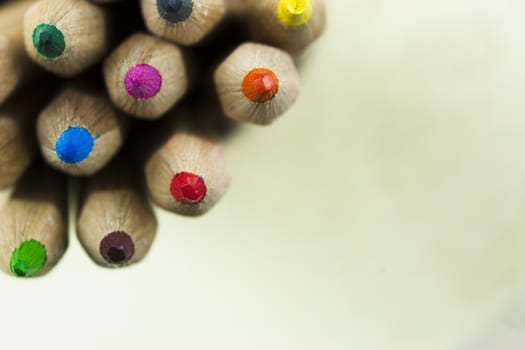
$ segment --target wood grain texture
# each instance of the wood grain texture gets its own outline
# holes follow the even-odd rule
[[[187,131],[179,130],[173,133],[163,144],[148,157],[145,166],[145,177],[148,190],[154,203],[165,209],[179,214],[191,216],[202,215],[213,207],[227,191],[230,183],[230,179],[223,153],[222,147],[215,141]],[[169,189],[174,176],[182,172],[187,172],[200,176],[204,181],[207,191],[203,200],[195,204],[184,204],[176,200]]]
[[[123,266],[119,264],[113,264],[107,261],[101,253],[101,241],[109,234],[113,232],[124,232],[132,238],[134,245],[134,255],[123,264],[127,265],[132,264],[142,259],[148,251],[154,239],[157,227],[156,219],[144,193],[140,187],[135,171],[135,167],[132,162],[119,157],[98,174],[86,180],[85,187],[85,192],[81,201],[77,225],[77,232],[79,240],[90,257],[98,264],[105,266]]]
[[[284,51],[265,45],[253,43],[245,43],[240,46],[221,63],[216,70],[214,76],[215,84],[224,113],[228,117],[240,121],[263,125],[269,124],[289,109],[298,97],[300,88],[299,77],[292,58]],[[263,103],[256,103],[247,98],[243,93],[242,88],[244,77],[255,68],[265,68],[273,71],[278,80],[278,90],[273,99]]]
[[[33,91],[26,91],[0,108],[0,188],[4,188],[13,185],[20,177],[27,168],[37,151],[37,145],[35,131],[35,122],[40,111],[46,101],[47,93],[43,92],[37,93]],[[31,103],[27,103],[30,99]]]
[[[90,0],[93,2],[99,4],[104,4],[116,2],[120,1],[124,1],[122,0]]]
[[[280,0],[263,0],[253,2],[247,9],[247,15],[249,19],[251,27],[251,33],[256,41],[261,41],[281,48],[293,54],[299,54],[314,41],[322,35],[326,26],[326,12],[324,0],[312,0],[312,12],[309,20],[305,25],[292,26],[286,25],[281,22],[277,14],[277,7]]]
[[[48,104],[40,114],[37,121],[37,134],[41,151],[46,161],[52,166],[71,175],[91,175],[95,173],[108,163],[121,147],[126,130],[126,120],[114,110],[107,97],[99,93],[94,93],[82,88],[70,86],[66,88]],[[95,139],[94,146],[88,158],[76,164],[68,164],[59,159],[55,151],[55,144],[59,136],[71,126],[86,128]]]
[[[250,5],[252,4],[253,0],[225,0],[228,15],[240,16],[244,15]]]
[[[37,275],[42,275],[48,272],[58,261],[65,251],[67,243],[67,216],[66,193],[66,180],[64,176],[48,168],[39,161],[36,165],[30,167],[23,177],[6,205],[0,212],[0,264],[0,269],[10,274],[10,260],[12,253],[22,243],[31,239],[36,240],[45,246],[47,254],[46,263]]]
[[[96,5],[86,0],[40,0],[26,12],[24,20],[24,41],[26,50],[32,60],[48,71],[63,77],[71,77],[87,69],[101,59],[108,49],[109,23],[107,11],[102,7]],[[43,23],[54,25],[64,35],[65,49],[60,57],[50,58],[42,56],[35,48],[33,41],[34,28]]]
[[[183,55],[180,49],[171,43],[144,33],[137,33],[132,35],[116,48],[106,60],[103,69],[106,86],[111,100],[121,110],[137,117],[148,119],[159,118],[169,110],[184,95],[188,88],[188,78]],[[146,64],[155,68],[162,78],[162,84],[160,90],[154,97],[146,99],[137,99],[131,96],[126,89],[124,82],[128,71],[138,64]]]
[[[141,9],[146,26],[153,34],[182,45],[191,45],[196,44],[206,37],[218,24],[222,19],[226,12],[226,5],[224,0],[193,0],[193,9],[191,14],[186,20],[176,23],[171,23],[160,16],[157,5],[157,0],[140,0]]]
[[[17,0],[0,5],[0,75],[2,78],[0,84],[0,105],[16,90],[30,78],[36,71],[36,67],[31,61],[25,50],[23,39],[23,18],[26,11],[35,1],[31,0]]]

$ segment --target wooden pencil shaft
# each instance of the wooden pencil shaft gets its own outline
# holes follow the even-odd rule
[[[279,49],[265,45],[253,43],[244,43],[231,53],[217,68],[214,75],[214,79],[218,95],[225,115],[234,120],[262,125],[269,124],[289,109],[298,98],[300,89],[299,77],[293,61],[289,54]]]
[[[245,13],[251,4],[252,6],[252,0],[225,0],[227,11],[229,15],[237,16],[241,16],[245,14]]]
[[[233,19],[226,22],[212,34],[210,40],[207,40],[205,44],[193,47],[190,52],[193,54],[193,60],[198,70],[200,76],[205,77],[212,75],[215,67],[229,55],[236,48],[243,43],[250,40],[244,21]],[[202,86],[213,83],[211,79],[199,79],[196,84]]]
[[[53,171],[39,162],[37,165],[30,167],[19,183],[11,198],[0,212],[0,219],[2,223],[0,227],[0,268],[8,273],[23,277],[28,277],[45,274],[56,264],[65,251],[67,242],[67,216],[66,193],[66,178]]]
[[[188,77],[183,55],[180,49],[172,43],[159,39],[147,34],[137,33],[132,35],[113,51],[104,64],[104,78],[109,95],[113,103],[121,110],[137,117],[147,119],[155,119],[160,117],[168,111],[184,95],[188,88]]]
[[[254,1],[247,9],[247,15],[252,28],[251,32],[255,40],[264,42],[281,48],[293,54],[299,54],[314,41],[321,36],[325,29],[326,25],[326,13],[324,0],[262,0],[260,1]]]
[[[120,1],[124,1],[122,0],[91,0],[92,2],[100,4],[104,4],[116,2]]]
[[[0,5],[0,75],[2,79],[0,83],[0,105],[16,90],[26,82],[27,82],[34,73],[36,68],[26,53],[23,40],[23,26],[22,24],[25,11],[35,2],[32,0],[17,0]]]
[[[86,0],[39,0],[35,5],[28,9],[24,18],[24,42],[26,50],[32,60],[45,69],[57,75],[64,77],[74,76],[87,69],[101,59],[109,47],[110,22],[107,10]]]
[[[34,125],[37,117],[46,100],[49,95],[48,91],[36,91],[33,89],[20,94],[0,108],[0,188],[11,186],[15,183],[27,168],[37,151],[37,145]]]
[[[148,30],[158,36],[182,45],[192,45],[196,44],[202,40],[217,26],[224,16],[226,11],[226,5],[224,0],[140,0],[141,8],[144,20]]]
[[[37,134],[41,151],[46,161],[52,166],[71,175],[91,175],[97,172],[112,159],[122,145],[126,129],[126,120],[114,110],[106,96],[96,92],[90,92],[83,88],[70,86],[66,88],[48,104],[40,114],[37,121]]]
[[[77,233],[80,241],[89,256],[98,264],[106,266],[119,266],[132,264],[142,259],[150,248],[156,233],[157,223],[152,210],[133,173],[134,167],[129,160],[119,157],[101,172],[86,180],[85,193],[81,201],[79,215],[77,223]]]
[[[147,188],[154,203],[167,210],[184,215],[195,216],[203,214],[213,207],[224,194],[229,186],[230,180],[221,145],[214,141],[196,133],[178,129],[173,134],[151,153],[145,164],[145,175]]]

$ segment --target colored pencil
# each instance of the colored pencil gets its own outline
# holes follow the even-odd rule
[[[261,0],[259,1],[253,1],[248,8],[248,15],[252,30],[252,33],[256,41],[262,41],[281,48],[293,54],[298,54],[319,37],[321,36],[325,29],[326,23],[325,5],[324,0]]]
[[[225,0],[227,12],[230,15],[234,15],[236,16],[245,14],[245,12],[250,5],[252,0]]]
[[[298,74],[292,59],[285,51],[265,45],[253,43],[244,43],[231,53],[218,67],[215,72],[214,78],[217,91],[224,113],[228,117],[240,121],[263,125],[270,123],[289,109],[296,100],[299,94],[300,86]]]
[[[171,41],[184,45],[191,45],[196,44],[206,37],[217,25],[225,15],[226,7],[224,0],[140,0],[141,8],[146,27],[154,34]]]
[[[39,116],[37,122],[37,134],[42,154],[50,165],[71,175],[92,175],[106,165],[122,146],[126,125],[125,120],[114,109],[107,98],[102,94],[91,92],[84,88],[72,87],[66,88],[46,106]]]
[[[86,0],[39,0],[36,4],[29,8],[25,15],[24,22],[24,41],[26,50],[32,60],[45,69],[57,75],[64,77],[74,76],[87,69],[101,59],[108,49],[109,23],[108,15],[105,9]]]
[[[111,101],[121,110],[137,117],[151,119],[159,118],[169,110],[185,93],[188,88],[188,78],[185,64],[181,50],[176,45],[147,34],[137,33],[132,35],[119,46],[112,53],[105,61],[103,69],[105,82]]]
[[[22,22],[25,12],[34,2],[33,0],[16,0],[0,5],[0,75],[2,78],[0,82],[0,105],[16,90],[32,76],[36,73],[36,67],[29,58],[25,51],[23,39],[23,27]]]
[[[67,229],[66,178],[38,161],[36,165],[31,166],[19,182],[12,196],[0,212],[0,269],[19,277],[30,277],[44,274],[56,264],[65,251],[67,242]]]
[[[166,138],[160,137],[163,141],[147,158],[145,165],[145,176],[147,188],[154,203],[165,209],[182,215],[195,216],[204,214],[216,204],[228,189],[230,180],[221,145],[213,139],[196,132],[180,128],[175,130]]]
[[[85,193],[81,202],[77,226],[77,234],[82,245],[90,257],[98,264],[106,266],[120,266],[132,264],[142,259],[148,251],[155,237],[157,226],[156,219],[138,180],[135,176],[135,167],[133,163],[119,156],[100,172],[92,177],[86,180]]]
[[[16,96],[0,108],[0,189],[14,185],[30,164],[37,151],[37,145],[34,124],[38,114],[46,101],[47,93],[39,93],[32,89]]]

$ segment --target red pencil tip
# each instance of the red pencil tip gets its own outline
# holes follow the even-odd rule
[[[201,202],[204,198],[206,194],[207,190],[206,186],[202,177],[191,173],[185,172],[181,172],[173,176],[171,183],[170,189],[173,196],[176,200],[184,204],[196,204]]]
[[[242,84],[242,91],[245,96],[253,102],[258,103],[262,103],[270,101],[277,93],[279,84],[278,79],[274,72],[265,68],[257,68],[250,71],[245,77]]]

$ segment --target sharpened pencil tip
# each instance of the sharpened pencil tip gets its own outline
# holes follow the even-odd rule
[[[258,103],[263,103],[272,100],[278,91],[279,85],[278,79],[274,72],[265,68],[257,68],[250,71],[243,80],[242,87],[242,91],[245,96],[253,102]]]
[[[44,267],[47,257],[46,247],[36,240],[29,240],[24,242],[17,248],[12,253],[10,261],[10,268],[14,275],[21,277],[30,277],[35,275]]]
[[[173,176],[171,183],[170,190],[174,198],[181,203],[191,205],[200,203],[204,198],[206,196],[207,190],[204,180],[201,176],[194,174],[186,172],[181,172]]]
[[[193,9],[193,4],[192,0],[157,0],[157,9],[160,16],[167,21],[174,24],[180,22],[182,22],[191,16]]]
[[[312,12],[312,0],[279,0],[277,7],[277,15],[282,24],[286,26],[298,26],[306,24],[309,20]]]
[[[64,37],[62,33],[56,26],[49,24],[45,23],[41,23],[35,27],[32,34],[32,38],[33,44],[38,53],[46,58],[51,59],[61,56],[65,49],[65,42]]]
[[[138,100],[145,99],[149,99],[157,95],[161,88],[162,84],[162,77],[156,68],[147,64],[138,64],[127,71],[124,83],[128,95]]]
[[[59,159],[68,164],[76,164],[86,159],[91,152],[94,146],[94,139],[87,129],[80,127],[70,127],[60,135],[55,144],[55,151]]]
[[[135,248],[134,243],[131,237],[126,233],[122,231],[114,231],[103,238],[100,243],[99,249],[100,253],[105,260],[110,264],[119,265],[123,264],[132,258],[133,254],[134,256]]]

